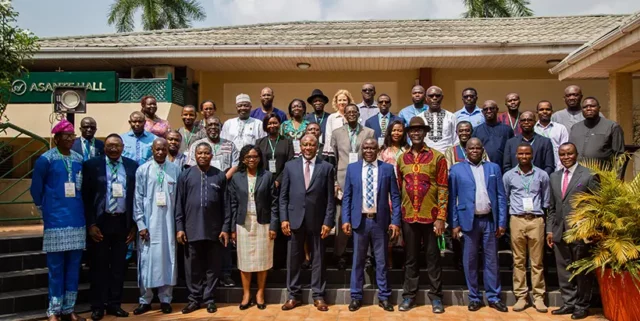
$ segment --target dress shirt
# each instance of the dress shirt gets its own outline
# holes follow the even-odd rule
[[[533,214],[541,216],[544,215],[543,208],[549,208],[550,202],[550,196],[549,177],[545,171],[535,166],[527,173],[523,173],[518,166],[506,172],[503,177],[503,181],[506,194],[509,199],[509,213],[512,215]],[[533,204],[533,211],[525,211],[523,203],[523,198],[532,198]],[[525,183],[530,184],[525,189]]]
[[[558,153],[559,146],[565,143],[569,140],[569,136],[567,128],[563,125],[552,121],[545,127],[538,121],[534,128],[535,132],[540,135],[549,138],[551,141],[553,146],[554,158],[556,166],[556,170],[562,168]]]
[[[511,127],[514,132],[515,135],[519,135],[522,134],[522,130],[520,126],[519,125],[519,117],[523,114],[519,112],[517,118],[513,119],[507,110],[506,112],[500,113],[497,118],[498,122],[502,123]]]
[[[422,108],[417,109],[413,104],[402,109],[398,115],[401,119],[402,118],[405,123],[405,125],[408,125],[412,117],[417,116],[421,113],[428,110],[428,105],[424,104],[423,104]]]
[[[451,147],[458,142],[456,127],[457,122],[454,114],[443,109],[437,112],[426,111],[418,115],[432,128],[427,134],[424,141],[430,147],[435,149],[444,154],[449,147]]]
[[[569,170],[568,181],[570,184],[573,175],[577,167],[578,163],[575,164],[569,168],[568,169]],[[564,170],[565,170],[568,168],[562,167],[563,173],[562,172],[561,187],[562,185],[562,180],[564,180]]]
[[[116,198],[117,204],[116,208],[115,213],[126,213],[126,205],[125,201],[126,191],[126,170],[123,164],[122,157],[117,160],[117,183],[122,184],[123,188],[123,197]],[[105,156],[106,162],[106,169],[107,191],[105,206],[105,211],[109,214],[109,201],[112,196],[112,185],[111,178],[112,180],[111,160]]]
[[[362,203],[362,209],[363,213],[377,213],[377,197],[378,175],[378,167],[377,160],[371,163],[369,163],[363,160],[362,173],[362,198],[363,196]],[[366,199],[367,199],[366,195],[367,191],[367,173],[369,168],[369,164],[373,166],[372,170],[373,170],[373,208],[368,208]]]
[[[229,141],[233,142],[237,150],[240,151],[245,146],[250,144],[254,146],[257,139],[264,137],[267,135],[263,130],[262,121],[258,121],[257,119],[249,117],[247,120],[243,120],[238,117],[225,121],[221,132],[220,137]]]
[[[325,136],[328,119],[331,114],[323,111],[323,112],[322,116],[318,117],[314,112],[309,113],[305,116],[305,120],[309,121],[311,123],[317,123],[320,125],[321,133],[322,133],[319,139],[320,143],[325,143]]]
[[[324,144],[325,144],[323,153],[327,154],[332,154],[333,152],[331,145],[332,132],[335,130],[340,128],[347,124],[346,118],[342,115],[337,112],[336,113],[330,114],[327,119],[326,124],[326,130],[324,134]]]
[[[362,126],[366,126],[365,125],[366,120],[373,116],[374,116],[379,113],[379,110],[376,102],[374,101],[372,105],[367,105],[363,100],[361,103],[357,104],[359,111],[361,119],[360,118],[360,123]]]
[[[481,109],[477,106],[470,114],[463,105],[462,109],[458,110],[455,114],[457,122],[465,121],[469,121],[472,125],[473,129],[485,122],[485,119]]]
[[[491,212],[491,203],[485,182],[484,171],[483,167],[484,161],[480,161],[478,165],[476,165],[471,162],[467,160],[470,166],[476,184],[475,189],[475,207],[474,214],[479,215],[483,215],[487,214]]]
[[[148,160],[152,157],[152,152],[151,147],[153,142],[157,137],[157,136],[147,131],[143,131],[141,135],[137,137],[131,129],[130,131],[121,135],[124,145],[124,149],[122,155],[124,157],[129,158],[135,161],[140,165],[144,164]]]
[[[312,162],[309,164],[310,170],[310,182],[313,177],[314,170],[315,168],[315,164],[317,156],[314,156],[313,158],[308,161]],[[308,160],[306,158],[302,157],[302,161],[303,167],[302,166],[303,174],[306,169],[307,163]]]
[[[503,172],[507,172],[518,165],[517,152],[518,146],[522,143],[527,143],[532,147],[533,153],[532,162],[534,166],[542,169],[549,175],[555,171],[555,161],[553,155],[553,145],[549,139],[534,132],[531,140],[527,140],[523,135],[516,136],[508,140],[505,145],[504,151],[503,166],[502,168]]]

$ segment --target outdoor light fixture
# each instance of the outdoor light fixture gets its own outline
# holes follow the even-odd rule
[[[56,87],[53,93],[53,97],[54,111],[58,113],[86,113],[86,87]]]
[[[310,68],[312,66],[308,63],[297,63],[297,67],[300,69],[305,70]]]
[[[559,59],[550,59],[552,60],[547,60],[546,63],[550,68],[554,67],[562,61]]]

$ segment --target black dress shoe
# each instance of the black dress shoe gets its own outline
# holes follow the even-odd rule
[[[558,309],[551,311],[552,315],[562,315],[573,314],[575,308],[564,305]]]
[[[495,301],[497,302],[489,302],[489,307],[490,307],[500,312],[508,312],[508,308],[505,304],[500,301]]]
[[[140,315],[145,313],[151,310],[152,308],[150,304],[141,304],[133,311],[134,315]]]
[[[124,310],[120,307],[113,307],[107,309],[106,312],[107,315],[111,315],[124,318],[129,316],[129,313]]]
[[[169,314],[173,312],[172,307],[170,303],[161,303],[161,310],[163,314]]]
[[[476,311],[477,311],[482,308],[483,304],[479,301],[471,301],[468,306],[468,310],[473,312]]]
[[[587,317],[588,315],[588,310],[578,310],[576,309],[571,316],[571,319],[576,320],[583,319]]]
[[[385,300],[383,301],[379,301],[378,306],[382,308],[386,311],[393,312],[394,310],[394,308],[392,304],[389,300]]]
[[[362,304],[361,300],[353,299],[352,299],[349,305],[349,311],[354,312],[360,309],[362,305]]]
[[[182,314],[188,314],[200,309],[200,305],[199,304],[194,302],[190,302],[189,304],[182,309]]]
[[[252,306],[252,300],[250,299],[247,304],[240,304],[239,307],[240,310],[245,310]]]
[[[93,311],[92,309],[91,319],[94,320],[99,320],[103,319],[104,315],[104,310],[100,309],[94,309]]]
[[[215,303],[209,303],[207,307],[207,312],[209,313],[213,313],[217,312],[217,307]]]
[[[416,305],[416,303],[414,299],[412,299],[406,298],[408,299],[404,299],[402,303],[399,306],[399,311],[408,311],[415,307]]]
[[[261,310],[265,310],[267,306],[266,307],[266,303],[261,304],[257,303],[256,304],[257,308]]]
[[[436,314],[440,314],[445,312],[444,307],[441,300],[437,300],[437,299],[432,301],[432,312]]]

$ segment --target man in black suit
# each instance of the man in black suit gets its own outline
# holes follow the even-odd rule
[[[138,166],[135,161],[121,156],[124,148],[123,142],[120,136],[116,134],[112,134],[107,137],[104,149],[105,157],[95,157],[83,163],[83,176],[82,193],[85,210],[85,218],[88,229],[91,258],[91,279],[90,298],[93,320],[103,319],[105,307],[107,314],[119,317],[127,317],[128,313],[121,308],[121,303],[126,264],[127,245],[135,238],[136,226],[133,222],[133,205],[135,186],[135,173]]]
[[[83,156],[83,160],[86,161],[91,158],[96,157],[100,157],[104,156],[104,142],[95,138],[95,134],[97,130],[97,123],[92,117],[86,117],[81,120],[79,129],[81,133],[81,137],[75,139],[75,140],[71,149]]]
[[[283,234],[290,237],[288,244],[287,277],[288,283],[289,300],[282,306],[282,310],[290,310],[300,305],[302,293],[300,282],[300,276],[301,264],[304,257],[303,247],[305,236],[308,236],[313,256],[312,261],[312,277],[311,284],[314,302],[314,306],[320,311],[328,311],[328,306],[324,300],[325,281],[325,264],[324,260],[325,248],[324,241],[334,224],[335,211],[334,190],[334,177],[333,166],[329,163],[316,158],[318,139],[314,136],[307,134],[301,140],[301,147],[302,157],[290,161],[285,165],[280,193],[280,213],[281,227]]]
[[[546,237],[548,246],[554,249],[561,294],[564,302],[562,307],[551,312],[555,315],[572,314],[571,319],[582,319],[587,317],[591,299],[593,276],[581,274],[570,282],[571,272],[567,271],[567,266],[573,262],[589,256],[590,245],[582,241],[567,244],[563,239],[563,234],[569,227],[567,218],[573,210],[572,199],[574,194],[584,192],[588,193],[598,188],[599,180],[589,169],[577,164],[578,153],[576,147],[572,142],[561,144],[558,151],[560,160],[563,165],[561,169],[551,174],[550,179],[550,187],[551,197],[546,226],[547,235]]]

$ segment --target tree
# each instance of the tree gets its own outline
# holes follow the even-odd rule
[[[24,72],[26,73],[25,62],[31,59],[34,53],[39,51],[38,38],[27,30],[21,29],[15,25],[18,14],[13,8],[10,1],[6,0],[0,0],[0,101],[0,122],[2,122],[5,110],[10,98],[12,82]]]
[[[527,7],[531,2],[527,0],[462,0],[467,10],[463,15],[464,18],[484,18],[507,17],[518,17],[533,16],[533,11]]]
[[[117,32],[130,32],[134,30],[134,15],[138,9],[142,11],[142,26],[144,30],[154,30],[187,28],[191,27],[191,20],[201,21],[205,19],[206,15],[203,8],[197,0],[116,0],[110,7],[108,17],[108,24],[112,25],[116,24]]]

